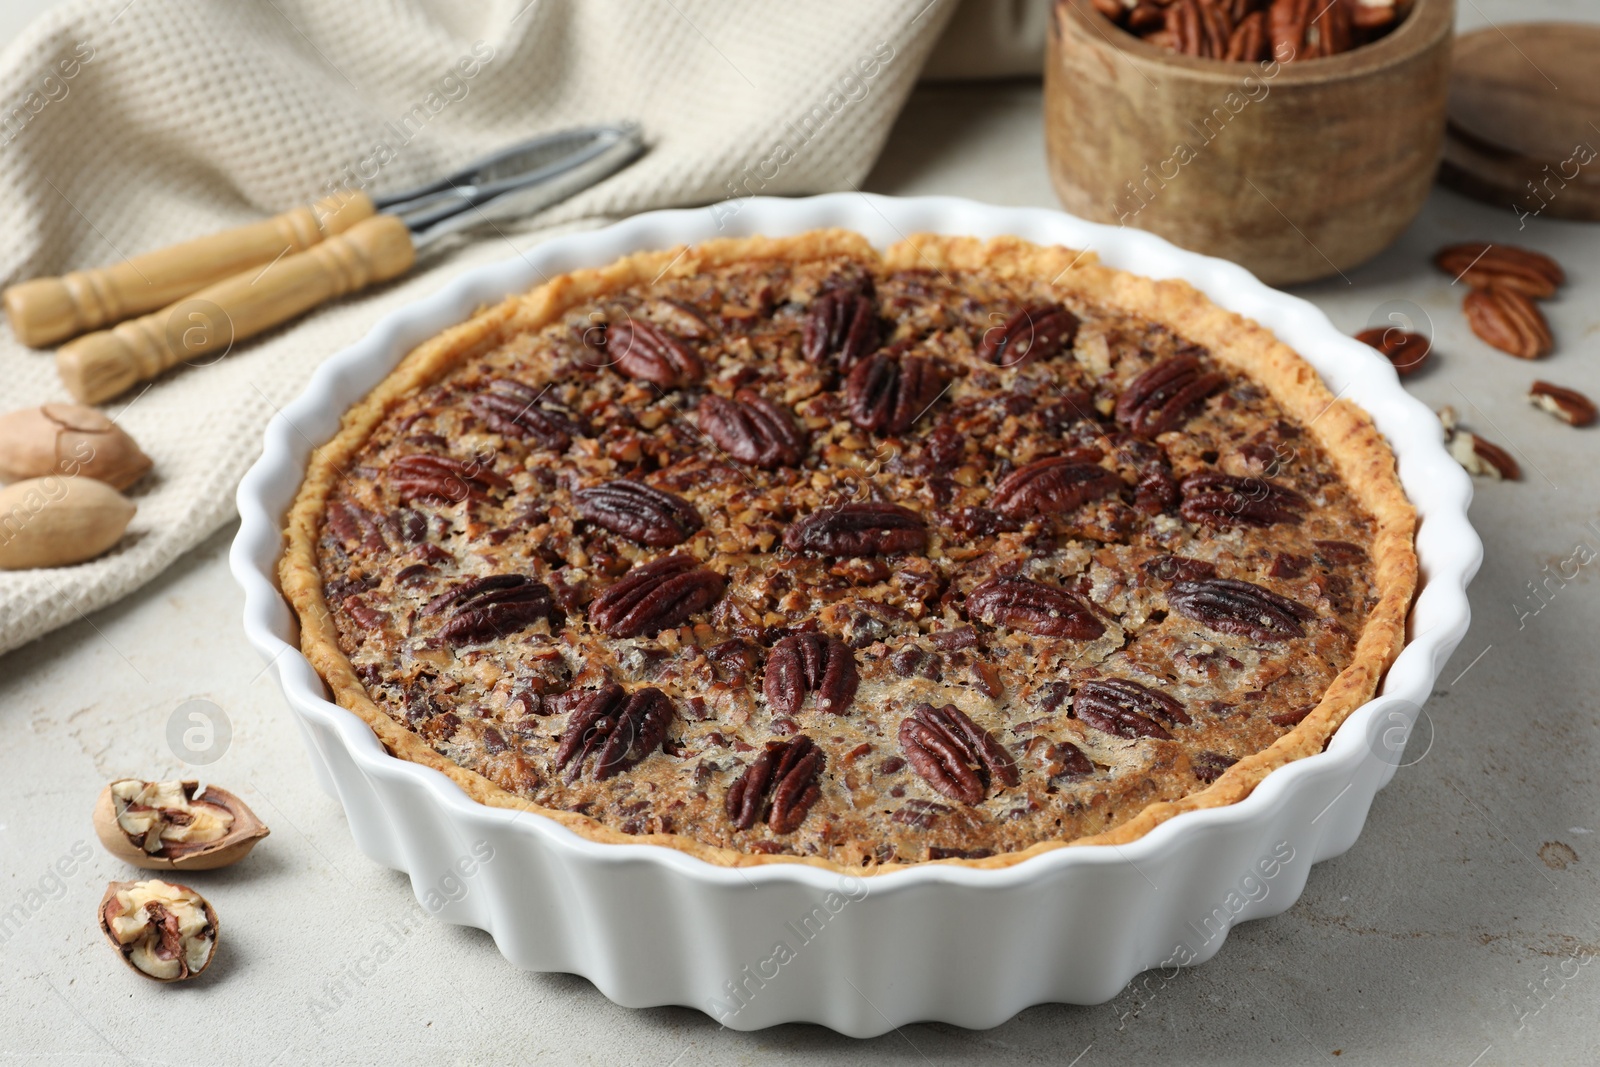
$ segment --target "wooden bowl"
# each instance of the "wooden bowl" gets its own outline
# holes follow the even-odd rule
[[[1435,178],[1444,138],[1455,0],[1419,0],[1398,29],[1374,43],[1328,58],[1292,62],[1238,63],[1178,56],[1117,28],[1085,0],[1056,0],[1045,70],[1045,124],[1048,161],[1055,189],[1066,211],[1089,219],[1150,230],[1186,248],[1238,262],[1272,285],[1293,284],[1337,274],[1370,258],[1394,241],[1421,209]]]

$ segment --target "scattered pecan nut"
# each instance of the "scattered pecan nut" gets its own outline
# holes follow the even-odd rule
[[[534,440],[540,447],[558,452],[565,451],[574,437],[585,436],[586,430],[570,417],[540,405],[540,393],[523,383],[507,379],[495,379],[488,384],[488,391],[472,397],[468,404],[469,409],[481,418],[490,429],[504,436]]]
[[[1543,314],[1531,298],[1521,291],[1496,287],[1475,290],[1466,296],[1463,306],[1470,327],[1477,336],[1491,346],[1522,359],[1536,359],[1550,353],[1554,347],[1553,335]]]
[[[1565,282],[1565,273],[1558,263],[1549,256],[1530,250],[1484,242],[1471,242],[1449,246],[1439,251],[1434,258],[1435,265],[1443,272],[1475,289],[1496,288],[1514,290],[1532,298],[1545,299],[1553,296]]]
[[[509,481],[494,471],[491,462],[484,460],[464,460],[451,457],[426,454],[411,454],[391,461],[385,473],[387,482],[394,488],[402,503],[417,500],[452,503],[486,499],[491,490],[506,491],[511,487]]]
[[[1422,335],[1392,327],[1373,327],[1357,334],[1356,338],[1379,352],[1391,362],[1400,377],[1407,377],[1422,369],[1431,353],[1431,341]]]
[[[1473,433],[1457,429],[1451,435],[1448,445],[1449,452],[1470,474],[1500,480],[1521,480],[1520,467],[1512,456],[1502,448]]]
[[[977,348],[977,358],[1002,367],[1017,368],[1034,361],[1053,358],[1073,345],[1081,321],[1063,306],[1046,304],[1024,307],[1010,316],[1004,323],[985,332]]]
[[[860,503],[824,506],[791,524],[785,531],[783,541],[785,548],[792,552],[811,552],[826,556],[861,557],[922,552],[927,542],[927,531],[922,519],[917,513],[897,505],[881,503]]]
[[[1294,490],[1262,478],[1237,477],[1218,473],[1202,473],[1189,476],[1180,484],[1184,496],[1179,512],[1191,522],[1215,528],[1236,524],[1265,527],[1282,523],[1299,524],[1302,520],[1301,512],[1309,506],[1305,498]]]
[[[816,693],[818,709],[837,714],[845,713],[854,699],[859,683],[859,673],[852,649],[837,638],[821,634],[809,633],[790,635],[779,640],[769,654],[763,679],[763,693],[774,714],[792,716],[799,713],[808,694]]]
[[[1530,386],[1529,400],[1536,406],[1575,427],[1587,426],[1595,422],[1597,415],[1597,405],[1586,396],[1572,389],[1555,385],[1539,379]]]
[[[880,329],[870,279],[854,283],[839,283],[827,287],[814,298],[808,307],[802,327],[802,355],[807,361],[820,364],[832,358],[840,372],[848,372],[860,361],[877,349],[880,339]]]
[[[613,637],[651,636],[662,630],[682,625],[694,614],[720,601],[725,589],[725,579],[719,574],[701,566],[691,555],[674,554],[635,566],[620,580],[603,591],[589,606],[589,619],[599,629]]]
[[[1094,640],[1105,632],[1105,626],[1082,600],[1060,588],[1020,577],[1004,577],[985,581],[973,589],[965,599],[968,616],[996,626],[1004,626],[1039,636],[1068,638],[1074,640]]]
[[[616,683],[607,683],[600,688],[583,694],[571,705],[567,724],[554,757],[556,768],[565,771],[568,783],[578,779],[590,754],[596,755],[591,771],[592,780],[603,781],[639,763],[660,748],[675,714],[674,704],[660,689],[649,687],[629,693]]]
[[[968,805],[980,804],[986,797],[994,779],[1009,787],[1020,783],[1020,775],[1013,758],[995,739],[991,733],[976,724],[955,706],[948,704],[938,708],[923,702],[899,726],[898,737],[901,750],[917,774],[934,790],[947,797]]]
[[[846,385],[847,412],[852,423],[865,431],[894,436],[905,434],[938,399],[945,389],[945,378],[933,361],[922,357],[906,356],[896,359],[879,352],[859,362],[850,373]]]
[[[679,496],[634,480],[619,479],[574,492],[573,498],[578,514],[586,520],[642,544],[658,547],[673,547],[690,538],[702,525],[701,516],[694,506]]]
[[[748,830],[764,818],[773,833],[786,834],[797,830],[821,795],[819,779],[826,765],[826,754],[805,734],[797,734],[785,741],[767,743],[764,750],[734,782],[726,795],[725,812],[738,830]]]
[[[428,601],[418,613],[419,617],[431,616],[449,610],[449,616],[437,632],[436,640],[455,646],[487,642],[517,632],[541,619],[547,620],[552,627],[558,627],[564,618],[547,585],[537,579],[521,574],[498,574],[470,579]]]
[[[752,465],[769,469],[798,465],[806,455],[807,436],[799,429],[788,411],[751,390],[739,390],[731,400],[711,393],[701,400],[698,410],[699,427],[718,446],[736,459]]]
[[[1080,685],[1073,699],[1073,714],[1095,730],[1129,739],[1144,737],[1169,740],[1171,735],[1158,719],[1170,725],[1187,725],[1192,722],[1181,703],[1168,695],[1126,679],[1111,678],[1089,680]]]
[[[1305,623],[1317,617],[1312,610],[1294,601],[1251,583],[1234,579],[1212,578],[1176,583],[1168,595],[1169,606],[1177,613],[1219,632],[1247,637],[1261,642],[1278,642],[1305,636]]]
[[[678,388],[700,380],[704,373],[703,364],[689,345],[663,328],[647,320],[629,317],[586,334],[584,339],[608,362],[628,377],[649,382],[664,389]]]
[[[1072,511],[1084,504],[1108,495],[1121,488],[1121,480],[1114,472],[1096,464],[1077,462],[1070,457],[1054,456],[1037,460],[1015,470],[1000,482],[991,498],[991,507],[1006,517],[1020,520],[1035,516],[1061,514]]]
[[[1192,408],[1222,387],[1226,381],[1220,373],[1205,370],[1197,356],[1186,354],[1171,358],[1150,368],[1131,381],[1117,401],[1114,411],[1116,421],[1140,436],[1153,437],[1179,427]]]

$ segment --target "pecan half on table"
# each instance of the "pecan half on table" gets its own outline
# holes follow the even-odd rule
[[[1466,296],[1463,306],[1470,327],[1477,336],[1491,346],[1522,359],[1536,359],[1550,353],[1554,347],[1554,339],[1546,319],[1531,297],[1519,290],[1494,286],[1475,290]]]
[[[1434,256],[1434,264],[1444,273],[1474,289],[1495,288],[1515,290],[1531,298],[1544,299],[1552,297],[1565,282],[1565,272],[1555,260],[1546,255],[1530,250],[1484,242],[1472,242],[1448,246]]]

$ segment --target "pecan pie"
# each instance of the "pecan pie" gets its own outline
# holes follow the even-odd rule
[[[935,860],[995,867],[1062,845],[1130,841],[1180,811],[1239,801],[1274,767],[1319,751],[1342,720],[1369,697],[1399,647],[1416,576],[1413,519],[1387,447],[1362,411],[1330,396],[1309,367],[1260,326],[1219,308],[1189,286],[1105,269],[1090,255],[1009,240],[915,237],[880,253],[852,232],[821,231],[790,238],[715,241],[574,272],[483,312],[414,351],[316,454],[290,520],[281,583],[301,616],[304,649],[341,704],[364,717],[393,754],[440,769],[483,803],[536,810],[595,840],[655,842],[725,865],[797,860],[862,871]]]

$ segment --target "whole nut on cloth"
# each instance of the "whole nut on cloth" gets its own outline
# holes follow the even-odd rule
[[[73,404],[52,403],[0,415],[0,482],[10,482],[53,475],[81,475],[101,481],[120,491],[134,483],[150,469],[153,464],[129,435],[97,409]]]
[[[110,486],[92,478],[51,475],[18,482],[0,489],[0,570],[64,566],[92,559],[117,544],[136,511],[135,505]]]
[[[137,779],[123,779],[110,783],[101,793],[94,810],[93,823],[100,841],[113,855],[137,867],[161,870],[208,870],[226,866],[244,858],[269,831],[244,802],[231,793],[213,785],[201,790],[197,781],[148,782]]]
[[[201,974],[214,958],[219,926],[215,911],[203,896],[186,886],[154,879],[146,881],[110,882],[99,906],[99,923],[103,933],[128,966],[144,976],[163,982],[185,980]]]

